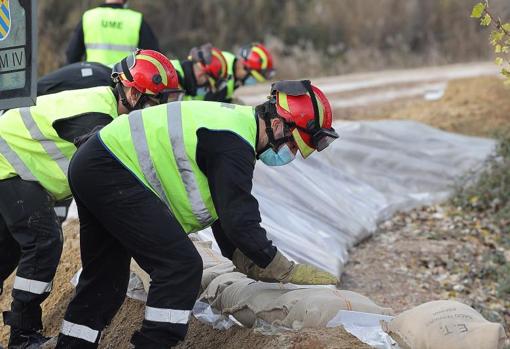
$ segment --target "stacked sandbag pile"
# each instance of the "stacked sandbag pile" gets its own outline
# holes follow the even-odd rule
[[[346,311],[374,314],[391,315],[392,309],[379,306],[368,298],[355,292],[320,286],[301,286],[289,284],[258,282],[241,273],[235,272],[232,262],[212,250],[210,242],[193,241],[204,262],[204,270],[201,286],[202,291],[199,301],[207,303],[217,312],[234,318],[245,327],[254,327],[261,320],[271,325],[298,330],[304,328],[321,328],[333,326]],[[476,310],[464,304],[453,301],[435,301],[420,305],[382,323],[382,329],[390,335],[399,345],[401,349],[501,349],[505,347],[506,335],[502,325],[485,320]],[[143,281],[145,289],[148,290],[150,277],[133,262],[132,269]]]

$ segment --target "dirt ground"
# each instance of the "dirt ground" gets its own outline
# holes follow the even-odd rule
[[[348,108],[335,110],[335,118],[349,120],[407,119],[416,120],[447,131],[476,136],[492,136],[494,132],[502,127],[508,127],[510,119],[510,86],[505,86],[499,77],[488,76],[475,78],[462,79],[450,81],[443,97],[436,101],[427,101],[422,98],[414,98],[395,101],[388,103],[371,105],[364,107]],[[343,97],[339,93],[336,98]]]
[[[269,336],[256,333],[253,330],[239,327],[232,328],[227,331],[218,331],[192,318],[189,333],[185,342],[181,343],[177,348],[207,348],[216,347],[228,349],[249,348],[279,348],[290,349],[321,348],[348,349],[365,349],[370,347],[361,342],[341,328],[334,328],[318,330],[308,330],[297,332],[290,332],[275,336]],[[77,221],[72,221],[64,227],[65,244],[61,262],[54,280],[53,291],[43,305],[43,319],[45,335],[54,336],[58,334],[65,310],[73,294],[73,287],[69,281],[80,267],[79,239],[78,235],[79,225]],[[127,348],[132,333],[141,326],[145,303],[127,298],[111,324],[104,332],[100,348],[116,349]],[[0,301],[0,311],[7,310],[10,302],[10,293],[12,289],[13,275],[5,282],[5,291]],[[9,327],[3,326],[0,330],[0,345],[6,345]]]
[[[461,271],[454,272],[447,264],[449,259],[453,257],[455,266],[469,266],[469,256],[474,258],[481,253],[477,248],[484,249],[483,244],[473,247],[471,252],[455,259],[455,253],[463,243],[470,249],[469,238],[463,241],[451,234],[444,234],[439,238],[431,238],[441,223],[448,224],[440,208],[430,208],[403,215],[397,215],[393,220],[383,224],[378,234],[363,243],[352,251],[351,260],[346,266],[342,280],[344,289],[354,290],[370,297],[380,304],[400,311],[429,300],[459,297],[473,305],[487,304],[488,316],[506,322],[507,330],[510,319],[504,303],[492,302],[495,297],[491,291],[478,285],[467,285],[463,279]],[[471,135],[488,136],[499,128],[507,126],[510,119],[510,101],[507,90],[498,78],[488,77],[451,81],[443,98],[438,101],[430,102],[419,99],[411,99],[366,107],[336,110],[336,118],[356,120],[367,119],[411,119],[421,121],[442,129]],[[294,349],[337,348],[369,348],[342,329],[307,330],[296,333],[287,333],[277,336],[267,336],[239,327],[221,332],[192,320],[187,340],[179,348],[290,348]],[[53,292],[43,305],[45,335],[57,335],[64,312],[73,292],[72,285],[68,282],[79,268],[78,222],[72,222],[65,227],[65,240],[63,256],[54,281]],[[132,333],[140,324],[143,314],[143,303],[128,299],[104,334],[101,348],[125,348]],[[5,310],[9,307],[13,276],[6,281],[5,293],[0,299],[0,310]],[[0,329],[0,344],[5,346],[9,328],[5,326]],[[426,219],[428,228],[422,228]]]

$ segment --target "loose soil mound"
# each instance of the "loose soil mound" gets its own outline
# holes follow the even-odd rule
[[[311,348],[364,349],[369,347],[342,329],[305,330],[298,332],[290,332],[275,336],[268,336],[256,333],[253,330],[236,326],[226,331],[215,330],[209,326],[192,319],[189,332],[185,342],[181,343],[177,348],[204,348],[219,347],[227,349],[250,348],[271,348],[306,349]],[[58,334],[65,310],[74,292],[70,280],[80,267],[79,236],[78,238],[79,226],[78,221],[71,221],[64,228],[65,243],[62,258],[54,282],[53,290],[49,297],[43,304],[43,321],[46,335],[53,336]],[[143,317],[144,303],[130,299],[126,300],[111,325],[106,330],[100,347],[113,349],[126,348],[132,333],[140,327]],[[5,283],[5,291],[0,301],[0,310],[3,311],[9,308],[13,277],[12,275]],[[0,345],[5,345],[8,339],[9,327],[3,325],[0,331]]]

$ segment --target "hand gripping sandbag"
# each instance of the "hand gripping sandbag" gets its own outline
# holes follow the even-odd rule
[[[308,264],[297,264],[290,261],[278,251],[272,261],[266,268],[260,268],[241,252],[237,248],[234,252],[232,260],[237,269],[251,278],[261,281],[289,283],[305,285],[336,285],[339,281],[337,277],[330,273]]]

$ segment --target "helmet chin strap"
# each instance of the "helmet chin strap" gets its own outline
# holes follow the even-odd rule
[[[130,112],[136,110],[141,109],[142,105],[143,95],[141,95],[136,104],[133,106],[129,103],[126,94],[124,90],[124,86],[120,82],[116,84],[116,89],[118,93],[121,102],[124,107]]]
[[[268,101],[263,104],[259,110],[260,115],[261,114],[265,124],[265,131],[268,137],[268,142],[264,148],[259,152],[257,154],[257,158],[265,151],[271,147],[276,153],[279,147],[283,144],[287,142],[292,139],[290,136],[285,136],[281,138],[277,139],[275,138],[273,130],[271,124],[271,120],[278,117],[275,106],[271,101]]]

